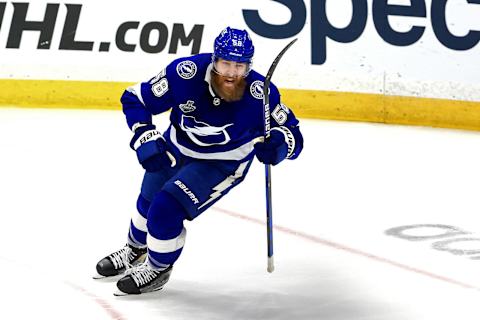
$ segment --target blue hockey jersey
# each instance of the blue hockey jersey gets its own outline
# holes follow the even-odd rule
[[[127,89],[122,96],[121,100],[128,125],[132,130],[137,123],[152,123],[152,115],[156,115],[170,110],[170,125],[164,134],[165,139],[182,154],[188,157],[199,159],[232,160],[241,161],[254,157],[254,145],[264,133],[263,83],[265,78],[252,69],[246,78],[247,85],[241,101],[227,102],[216,95],[210,83],[210,77],[212,66],[212,54],[199,54],[194,56],[177,59],[171,63],[156,76],[148,81],[139,83]],[[292,111],[280,102],[280,94],[275,85],[270,84],[271,130],[280,130],[284,134],[289,147],[287,158],[293,159],[297,157],[303,148],[303,139],[298,126],[298,121]]]

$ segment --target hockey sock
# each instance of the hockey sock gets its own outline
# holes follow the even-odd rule
[[[186,236],[186,230],[183,226],[183,221],[187,215],[186,211],[180,203],[175,198],[165,191],[162,191],[156,194],[149,209],[147,225],[148,230],[147,241],[149,263],[155,268],[163,268],[174,263],[180,255],[184,245]]]
[[[132,218],[130,224],[128,239],[129,244],[135,247],[142,247],[146,245],[147,229],[147,216],[150,205],[150,202],[147,200],[140,194],[137,201],[137,210],[136,214]]]

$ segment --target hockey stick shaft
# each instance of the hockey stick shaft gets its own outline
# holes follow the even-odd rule
[[[274,271],[273,248],[273,228],[272,205],[271,169],[271,165],[267,164],[265,166],[266,190],[266,202],[267,234],[268,258],[267,271],[270,273]],[[270,139],[270,132],[271,128],[270,123],[269,91],[270,82],[274,71],[277,65],[284,54],[293,44],[298,39],[294,39],[288,44],[284,48],[277,56],[270,66],[265,79],[263,90],[264,100],[263,102],[264,106],[264,136],[265,140]]]

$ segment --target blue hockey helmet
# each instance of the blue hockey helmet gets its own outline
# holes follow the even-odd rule
[[[254,47],[251,38],[246,30],[241,30],[228,27],[223,30],[215,40],[214,45],[214,58],[220,58],[226,60],[244,63],[251,65],[254,53]]]

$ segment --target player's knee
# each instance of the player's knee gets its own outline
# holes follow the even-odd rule
[[[144,197],[140,194],[137,200],[137,209],[138,211],[142,216],[146,218],[151,203]]]
[[[177,237],[181,232],[183,228],[183,221],[185,218],[187,213],[183,206],[171,195],[165,191],[162,191],[156,194],[148,210],[147,227],[149,234],[158,239],[171,239]]]

